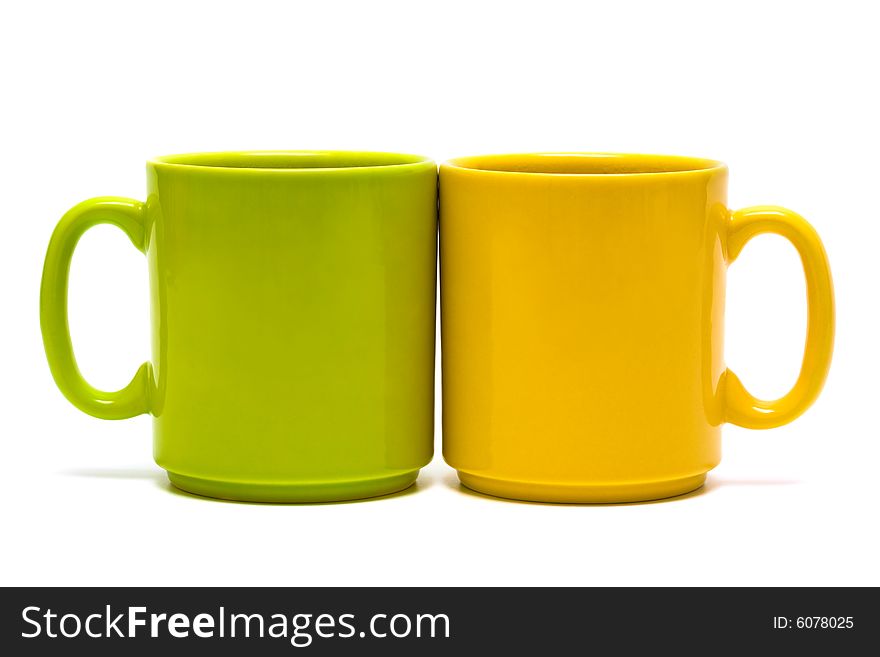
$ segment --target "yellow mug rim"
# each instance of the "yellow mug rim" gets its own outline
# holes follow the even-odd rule
[[[726,165],[719,161],[705,158],[671,155],[593,152],[535,152],[531,153],[496,154],[459,157],[448,160],[441,165],[441,169],[452,169],[471,172],[477,175],[527,176],[553,176],[587,178],[686,175],[699,175],[726,169]]]

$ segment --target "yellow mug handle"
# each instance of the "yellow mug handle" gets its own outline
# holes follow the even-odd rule
[[[806,279],[808,318],[805,349],[800,373],[794,386],[785,396],[772,401],[761,400],[751,395],[732,371],[727,368],[724,378],[724,391],[726,403],[726,421],[746,428],[759,429],[773,428],[789,423],[806,411],[819,395],[829,370],[833,347],[835,325],[833,288],[828,259],[820,238],[813,227],[799,215],[787,209],[775,206],[754,206],[734,212],[730,221],[727,246],[729,264],[733,262],[750,239],[760,234],[771,233],[783,236],[791,242],[800,255]]]

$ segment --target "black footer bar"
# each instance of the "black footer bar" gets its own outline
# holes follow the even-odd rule
[[[851,655],[869,645],[880,646],[878,589],[849,588],[354,588],[9,588],[0,590],[0,646],[6,655],[53,654],[82,649],[91,655],[120,655],[141,646],[162,651],[162,657],[203,649],[213,655],[360,654],[366,651],[387,654],[447,655],[458,649],[484,649],[511,654],[609,650],[616,655],[644,649],[673,651],[677,654],[703,653],[715,646],[730,650],[809,649]]]

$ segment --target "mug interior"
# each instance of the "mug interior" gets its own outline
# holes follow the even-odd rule
[[[446,164],[460,168],[490,172],[513,173],[579,175],[629,175],[690,172],[722,168],[723,164],[717,161],[707,159],[679,156],[605,153],[533,153],[527,154],[493,155],[464,157],[451,160]]]
[[[150,160],[155,163],[181,166],[232,169],[264,169],[287,170],[310,169],[345,169],[398,166],[427,163],[431,160],[418,155],[378,152],[318,151],[249,151],[245,152],[216,152],[183,154],[158,157]]]

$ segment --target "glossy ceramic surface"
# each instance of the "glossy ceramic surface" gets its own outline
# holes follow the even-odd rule
[[[694,158],[604,154],[533,154],[461,158],[440,166],[441,277],[444,456],[466,486],[498,496],[552,502],[623,502],[670,497],[698,488],[720,460],[720,426],[726,421],[752,428],[768,428],[790,422],[815,401],[830,364],[834,326],[833,293],[827,258],[816,233],[799,215],[779,207],[756,207],[732,213],[727,209],[727,169],[722,163]],[[780,400],[764,401],[750,395],[723,362],[724,274],[750,237],[770,231],[788,238],[800,252],[806,274],[809,308],[808,334],[802,371],[792,391]]]
[[[176,486],[198,494],[242,500],[290,502],[339,500],[385,494],[408,487],[432,456],[436,249],[436,165],[422,157],[379,153],[317,152],[204,153],[160,158],[147,163],[147,203],[117,198],[92,199],[75,207],[58,223],[47,253],[41,296],[41,321],[48,360],[59,388],[76,407],[99,418],[119,419],[147,412],[154,416],[154,457]],[[147,257],[151,288],[153,355],[122,392],[102,392],[83,381],[74,359],[66,319],[68,269],[74,247],[86,229],[101,222],[118,225]]]

